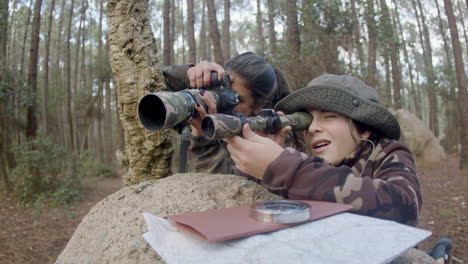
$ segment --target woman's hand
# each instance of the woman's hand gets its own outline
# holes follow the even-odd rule
[[[276,159],[280,155],[283,150],[283,148],[272,140],[254,133],[247,124],[242,128],[244,138],[236,136],[229,138],[223,140],[228,143],[227,148],[231,155],[231,157],[235,163],[237,168],[241,171],[262,180],[266,170],[272,161]]]
[[[190,86],[194,88],[201,88],[205,87],[210,86],[212,81],[211,78],[211,72],[215,70],[218,74],[218,79],[222,79],[225,73],[225,69],[220,65],[214,62],[202,61],[201,62],[192,67],[188,69],[187,74],[188,78],[190,82]]]
[[[208,114],[212,114],[216,114],[217,112],[216,102],[212,94],[201,89],[200,92],[199,97],[204,103],[207,107],[208,109],[208,113],[207,112],[204,107],[200,105],[197,102],[195,105],[195,109],[197,112],[194,117],[189,119],[189,122],[191,126],[191,135],[194,136],[202,136],[202,132],[201,125],[202,121],[206,116]]]

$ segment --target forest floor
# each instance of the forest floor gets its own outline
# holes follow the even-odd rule
[[[16,201],[5,191],[4,186],[0,184],[0,263],[53,263],[64,248],[81,220],[96,203],[122,187],[120,178],[105,178],[87,183],[87,191],[82,200],[70,208],[50,207],[43,207],[39,216],[35,214],[35,209],[18,206]],[[468,263],[468,211],[467,207],[468,177],[468,170],[462,171],[457,170],[458,159],[452,157],[448,161],[435,166],[419,168],[418,176],[421,183],[424,202],[419,227],[433,232],[432,236],[422,242],[419,248],[425,250],[430,249],[437,239],[446,235],[454,241],[453,255],[455,260],[451,263]]]

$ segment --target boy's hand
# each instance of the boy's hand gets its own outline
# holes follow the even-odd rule
[[[231,157],[235,163],[237,168],[241,171],[259,179],[263,179],[264,174],[270,163],[278,157],[283,150],[283,148],[270,139],[254,133],[247,123],[243,128],[243,134],[244,138],[238,136],[234,136],[223,140],[228,143],[227,148],[231,155]]]

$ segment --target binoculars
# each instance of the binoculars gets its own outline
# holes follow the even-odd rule
[[[217,114],[207,115],[202,121],[202,136],[208,140],[218,140],[230,137],[236,135],[241,135],[243,125],[248,123],[252,131],[261,131],[268,134],[276,134],[283,128],[287,126],[291,126],[293,130],[307,130],[312,121],[312,116],[306,112],[298,112],[288,115],[280,116],[271,109],[262,109],[257,117],[252,117],[232,116],[221,114]]]

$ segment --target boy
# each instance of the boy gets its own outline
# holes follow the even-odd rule
[[[307,111],[313,116],[313,121],[305,135],[308,154],[300,152],[292,148],[283,148],[284,136],[289,128],[285,129],[271,139],[253,133],[247,125],[243,129],[244,138],[236,136],[226,140],[231,157],[240,171],[260,179],[269,190],[289,199],[319,200],[333,202],[351,204],[355,213],[392,220],[409,225],[417,225],[422,200],[413,157],[408,148],[397,141],[400,136],[400,127],[394,116],[380,104],[376,91],[355,77],[324,74],[312,80],[309,85],[285,97],[275,106],[276,110],[288,114],[299,111]]]

